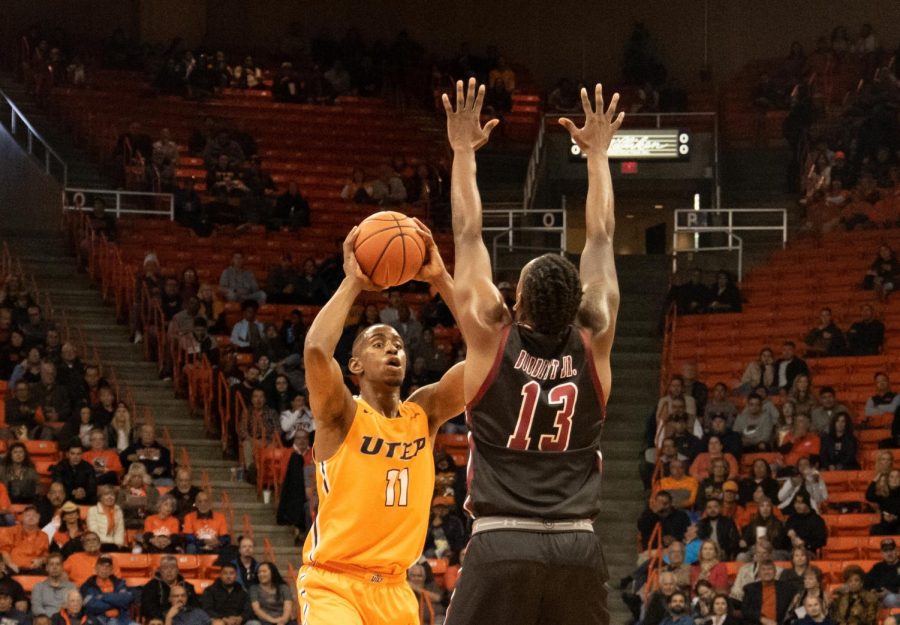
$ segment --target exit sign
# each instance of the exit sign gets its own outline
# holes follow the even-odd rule
[[[621,164],[621,174],[636,174],[638,171],[638,163],[635,161],[622,161]]]

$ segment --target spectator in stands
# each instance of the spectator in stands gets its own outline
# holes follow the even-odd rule
[[[686,397],[693,397],[695,404],[696,416],[705,416],[705,410],[709,394],[709,390],[707,385],[697,379],[697,368],[696,363],[691,362],[687,362],[682,365],[682,383]],[[695,426],[694,431],[698,431]]]
[[[159,562],[159,566],[152,579],[143,586],[141,594],[141,616],[148,621],[154,619],[165,619],[170,606],[170,594],[178,587],[184,588],[186,595],[186,604],[193,607],[200,606],[199,600],[192,585],[187,583],[185,579],[179,572],[177,559],[171,555],[163,555]]]
[[[581,111],[581,105],[578,86],[571,80],[567,78],[563,78],[550,93],[547,100],[547,111],[557,113],[572,113]]]
[[[260,625],[267,622],[274,623],[290,621],[294,606],[293,595],[274,564],[270,562],[264,562],[258,567],[259,582],[249,588],[249,597],[252,617],[247,621],[247,625]]]
[[[506,114],[511,112],[513,107],[512,94],[507,90],[503,80],[496,80],[487,91],[484,100],[484,109],[485,114],[502,119]]]
[[[752,560],[739,568],[730,589],[730,597],[738,604],[742,603],[744,596],[744,592],[747,585],[753,582],[759,581],[759,574],[760,564],[768,561],[772,561],[773,551],[773,547],[771,541],[766,537],[759,537],[752,555]],[[776,577],[782,576],[782,569],[776,565]]]
[[[230,562],[222,563],[219,575],[215,582],[204,590],[201,599],[201,606],[211,619],[213,625],[243,625],[245,615],[249,608],[249,596],[247,592],[237,581],[237,570],[234,564]]]
[[[227,156],[222,153],[211,168],[207,170],[206,186],[208,192],[215,195],[218,200],[222,200],[227,197],[235,197],[240,198],[249,193],[249,189],[241,178],[239,168],[230,163]]]
[[[877,504],[881,520],[871,528],[871,535],[895,535],[900,533],[900,470],[892,469],[884,480],[880,475],[869,484],[865,496],[867,501]]]
[[[852,470],[860,468],[857,458],[858,442],[853,431],[853,424],[847,412],[842,411],[835,414],[832,418],[828,433],[821,437],[820,465],[826,470]]]
[[[220,156],[225,156],[227,160],[225,162],[228,167],[236,170],[240,168],[246,159],[245,153],[238,142],[232,139],[227,130],[220,130],[212,140],[207,143],[203,151],[204,166],[209,170],[216,166],[220,161]]]
[[[35,434],[40,434],[37,418],[37,406],[30,397],[30,388],[27,382],[21,380],[14,385],[15,391],[13,397],[5,401],[5,414],[6,428],[0,428],[0,431],[5,430],[5,439],[19,438],[23,436],[33,438]]]
[[[846,340],[843,333],[833,320],[831,308],[824,307],[820,312],[820,321],[818,325],[808,332],[804,340],[809,347],[806,353],[807,356],[820,357],[829,357],[842,355],[846,353]]]
[[[94,468],[82,459],[83,447],[79,439],[73,439],[66,452],[66,459],[55,464],[51,469],[51,479],[55,482],[60,482],[64,485],[67,497],[79,505],[91,505],[95,503],[97,490],[96,479]]]
[[[678,286],[673,286],[672,292],[670,296],[676,303],[679,314],[696,314],[701,313],[706,310],[712,298],[712,294],[710,290],[702,281],[702,271],[697,268],[693,268],[690,272],[688,281]]]
[[[297,393],[291,398],[290,408],[280,413],[280,424],[283,437],[292,442],[298,432],[304,432],[308,435],[315,431],[315,424],[311,413],[306,403],[306,396],[302,393]]]
[[[669,598],[666,617],[662,620],[660,625],[693,625],[694,621],[691,616],[689,603],[686,594],[680,591],[675,591]]]
[[[812,388],[809,375],[801,374],[795,378],[793,386],[788,393],[788,397],[794,404],[798,414],[810,414],[817,405],[816,399],[812,392]]]
[[[144,528],[146,518],[157,505],[159,494],[158,490],[153,486],[153,480],[142,463],[134,462],[129,467],[127,472],[123,478],[118,494],[118,506],[122,509],[125,523],[125,528],[131,530],[139,530]]]
[[[876,625],[879,600],[874,591],[865,589],[865,573],[862,568],[856,565],[850,565],[844,569],[843,576],[846,592],[839,593],[832,607],[832,611],[835,617],[837,625]]]
[[[164,625],[211,625],[210,617],[202,609],[191,604],[189,600],[189,594],[193,589],[191,584],[185,583],[173,585],[169,597],[169,608],[165,615]]]
[[[765,347],[760,352],[758,360],[753,361],[749,363],[742,377],[740,386],[735,390],[739,395],[747,396],[761,385],[771,390],[778,388],[776,366],[771,348]]]
[[[847,333],[847,338],[850,354],[860,356],[881,354],[884,339],[885,327],[883,323],[874,317],[874,308],[868,304],[864,304],[861,309],[862,313],[862,319],[853,323]]]
[[[244,457],[247,469],[251,471],[255,470],[254,451],[254,443],[258,442],[266,444],[272,441],[274,436],[280,432],[280,415],[266,404],[266,394],[263,388],[255,388],[252,392],[246,418],[241,420],[239,435],[244,451]],[[251,424],[255,424],[253,428],[260,428],[253,437],[255,430],[251,430]]]
[[[375,202],[382,205],[393,205],[400,204],[406,201],[407,197],[407,192],[402,180],[399,175],[394,172],[392,167],[388,164],[383,164],[379,170],[379,176],[374,182],[372,186],[372,197]]]
[[[132,167],[139,171],[142,181],[143,177],[145,164],[152,158],[152,138],[143,131],[141,123],[133,120],[129,125],[127,131],[118,137],[113,156],[117,164],[116,174],[120,182],[124,183],[126,179],[126,168]]]
[[[686,462],[690,462],[687,457],[679,453],[675,445],[674,439],[667,437],[663,439],[659,452],[659,463],[661,467],[661,476],[668,476],[670,473],[670,462],[676,458]],[[645,450],[644,457],[644,462],[641,466],[641,473],[646,487],[649,491],[651,478],[655,470],[657,461],[657,449],[651,445]]]
[[[821,442],[818,434],[810,431],[810,418],[806,415],[800,414],[795,417],[793,430],[787,435],[778,450],[782,455],[782,466],[795,466],[801,458],[806,457],[818,458],[821,447]]]
[[[804,360],[795,355],[796,346],[794,342],[790,341],[785,341],[782,346],[782,357],[775,364],[777,375],[777,386],[781,389],[786,391],[792,388],[796,377],[801,374],[809,376],[809,368]]]
[[[708,441],[709,437],[714,436],[718,437],[722,445],[723,452],[732,455],[737,459],[741,456],[743,447],[741,435],[735,432],[730,428],[728,419],[725,414],[719,414],[717,408],[709,415],[709,431],[704,438],[702,447],[708,450]],[[712,403],[706,407],[709,413]],[[716,393],[714,388],[714,402]]]
[[[822,548],[827,542],[827,528],[823,519],[810,504],[810,496],[805,493],[797,493],[792,500],[794,511],[789,517],[785,525],[788,537],[792,545],[796,546],[801,545],[811,551],[816,551]]]
[[[249,299],[242,302],[241,309],[243,318],[234,325],[231,334],[231,343],[243,351],[254,351],[259,348],[264,339],[264,327],[263,323],[257,320],[256,317],[259,305],[254,299]]]
[[[890,379],[887,373],[879,371],[875,374],[874,378],[876,389],[876,393],[867,400],[865,407],[865,417],[872,417],[887,414],[894,414],[900,406],[900,394],[894,393],[891,389]]]
[[[740,312],[742,309],[742,297],[738,288],[734,283],[732,278],[728,272],[721,271],[717,273],[716,286],[712,291],[710,301],[708,305],[708,312],[715,313],[723,313]]]
[[[659,482],[659,488],[667,492],[671,495],[673,503],[676,507],[689,510],[693,508],[696,499],[698,488],[698,480],[693,476],[685,474],[685,463],[677,458],[673,458],[669,463],[669,475],[663,477]]]
[[[782,403],[778,414],[778,418],[776,422],[775,435],[775,445],[780,446],[788,434],[793,431],[794,422],[797,412],[796,405],[792,399],[785,399]]]
[[[882,559],[883,560],[873,565],[866,575],[865,582],[865,588],[876,591],[883,607],[888,608],[895,608],[900,607],[900,557],[898,557],[897,545],[893,538],[884,538],[880,544]]]
[[[837,402],[836,395],[834,388],[830,386],[822,386],[819,391],[818,405],[812,408],[810,415],[812,420],[812,429],[819,434],[823,434],[827,432],[834,417],[840,413],[849,413],[849,409],[843,404]]]
[[[800,619],[813,616],[807,613],[806,608],[808,602],[813,602],[821,611],[822,616],[826,616],[831,603],[829,595],[823,585],[822,572],[815,566],[808,568],[802,577],[802,587],[795,594],[787,611],[787,618],[792,618],[791,615]]]
[[[828,495],[826,485],[820,474],[814,467],[808,457],[801,457],[797,462],[796,466],[787,466],[782,472],[788,479],[782,485],[778,495],[779,509],[791,514],[791,506],[796,494],[803,494],[808,496],[814,510],[818,511],[822,503],[826,500]]]
[[[56,378],[56,367],[52,362],[43,361],[40,368],[40,381],[32,386],[30,390],[30,395],[37,405],[44,407],[49,406],[53,408],[60,423],[66,421],[72,416],[73,402],[67,388],[57,383]]]
[[[659,588],[651,593],[647,600],[643,620],[641,621],[643,625],[660,625],[666,617],[669,603],[669,598],[679,591],[676,582],[675,577],[672,573],[664,572],[659,574]]]
[[[186,515],[194,509],[194,504],[197,496],[202,490],[196,486],[192,485],[192,477],[190,469],[180,466],[176,473],[175,480],[175,485],[169,494],[174,497],[176,504],[175,515],[179,521],[183,522]]]
[[[686,532],[691,523],[687,513],[674,507],[671,495],[665,491],[660,491],[652,498],[651,502],[641,515],[637,523],[641,538],[642,548],[646,551],[650,537],[658,523],[662,525],[663,544],[668,545],[674,540],[683,541]]]
[[[310,205],[299,190],[297,182],[292,180],[288,184],[287,190],[277,198],[275,205],[274,219],[269,224],[276,229],[287,227],[290,231],[296,231],[310,226]]]
[[[25,350],[25,357],[20,359],[13,369],[8,380],[8,384],[14,387],[21,382],[25,383],[31,389],[40,379],[40,370],[43,359],[43,353],[40,347],[35,346]],[[16,334],[24,337],[24,335],[17,329]]]
[[[165,192],[173,191],[178,159],[178,145],[172,140],[169,128],[162,128],[160,135],[160,139],[153,143],[152,154],[152,162],[154,169],[159,181],[160,189]]]
[[[97,560],[95,575],[89,578],[81,587],[81,592],[84,598],[84,606],[85,612],[93,617],[102,625],[127,625],[133,623],[128,616],[129,609],[135,598],[128,589],[124,580],[117,577],[113,574],[113,562],[111,557],[107,555],[101,555]]]
[[[18,504],[28,504],[35,503],[37,496],[39,484],[39,476],[23,442],[15,442],[9,446],[7,454],[0,462],[0,479],[7,489],[11,503]],[[6,415],[8,420],[11,416],[8,411]]]
[[[219,362],[219,349],[217,339],[209,333],[208,323],[206,319],[202,317],[198,317],[193,320],[193,326],[190,333],[182,337],[179,343],[180,349],[189,355],[204,356],[212,366],[217,366]]]
[[[900,278],[900,263],[891,247],[883,244],[879,249],[878,254],[866,274],[864,280],[864,289],[874,289],[879,298],[884,301],[894,289]]]
[[[516,89],[516,73],[509,67],[504,56],[498,57],[496,67],[489,72],[488,83],[494,85],[498,80],[502,82],[506,91],[513,93]]]
[[[119,455],[124,468],[127,472],[133,462],[141,462],[157,486],[169,486],[173,485],[172,476],[173,465],[170,450],[157,440],[155,427],[148,423],[141,426],[138,439]]]
[[[728,482],[728,466],[726,462],[723,458],[719,458],[712,461],[710,467],[710,475],[699,484],[697,501],[695,507],[699,510],[705,510],[707,502],[712,499],[722,501],[724,498],[724,490],[726,482]]]
[[[68,578],[63,568],[63,555],[58,553],[52,553],[48,556],[46,564],[47,577],[35,585],[31,593],[31,611],[34,616],[41,615],[53,615],[63,609],[69,592],[76,589],[75,585]]]
[[[188,553],[217,553],[221,547],[229,544],[230,540],[227,523],[223,514],[212,510],[211,496],[206,492],[201,490],[195,498],[195,510],[186,515],[183,526],[183,531],[185,535]]]
[[[374,184],[368,181],[364,170],[360,168],[354,168],[349,181],[343,187],[340,194],[342,199],[361,204],[368,204],[377,202],[374,196]]]
[[[717,499],[711,499],[706,502],[705,509],[705,515],[697,524],[697,536],[702,540],[713,539],[719,545],[724,559],[733,560],[739,549],[740,536],[734,521],[721,515],[721,502]]]
[[[152,553],[171,553],[183,548],[183,542],[180,532],[180,520],[175,516],[176,508],[176,498],[169,493],[158,498],[157,513],[146,517],[144,523],[142,541],[145,551]]]
[[[281,256],[278,265],[273,266],[269,271],[266,282],[266,301],[275,304],[291,304],[300,303],[300,293],[298,288],[300,276],[293,264],[291,254],[285,251]]]
[[[418,607],[419,616],[417,621],[423,625],[435,625],[436,621],[436,610],[443,606],[437,603],[443,596],[434,582],[427,583],[425,567],[420,564],[415,564],[407,570],[407,582],[415,597]],[[253,625],[258,625],[259,621],[252,621]]]
[[[44,533],[51,537],[50,548],[52,552],[60,552],[65,557],[83,549],[81,539],[88,530],[86,523],[81,517],[80,508],[72,502],[66,502],[60,509],[57,515],[43,529]]]
[[[131,445],[133,436],[131,416],[127,405],[123,402],[118,402],[112,422],[106,427],[107,443],[110,449],[120,453],[125,450]]]
[[[742,607],[744,622],[753,624],[770,625],[776,625],[782,623],[793,596],[792,588],[782,581],[776,579],[776,568],[774,563],[770,560],[759,564],[759,581],[750,583],[745,586]]]
[[[733,429],[742,436],[743,451],[768,451],[772,439],[774,424],[770,416],[762,410],[762,399],[758,394],[754,393],[748,397],[746,407],[734,422]]]
[[[6,530],[0,537],[0,554],[7,568],[16,574],[38,574],[43,572],[47,556],[49,551],[47,537],[41,530],[39,525],[40,515],[35,506],[27,505],[22,515],[22,520],[20,524]]]
[[[238,539],[238,557],[232,561],[237,571],[237,581],[241,586],[249,591],[250,587],[258,583],[258,574],[260,563],[254,558],[255,548],[255,544],[252,538],[248,536],[240,536]]]
[[[103,486],[98,489],[98,504],[89,508],[87,516],[87,526],[90,531],[96,533],[100,538],[104,551],[115,551],[125,546],[125,522],[122,508],[117,503],[117,496],[115,488],[111,486]]]
[[[739,467],[737,462],[733,455],[724,451],[721,440],[718,436],[711,434],[705,439],[707,444],[707,451],[699,454],[695,457],[690,467],[690,475],[699,480],[703,480],[710,476],[711,461],[721,458],[725,460],[728,466],[728,479],[736,479],[739,471]]]
[[[0,587],[0,620],[7,625],[31,625],[31,617],[22,610],[18,609],[14,604],[13,598],[9,590]]]
[[[767,497],[761,496],[757,502],[757,511],[750,520],[742,529],[742,537],[740,543],[741,555],[736,558],[740,561],[750,561],[751,557],[757,555],[761,550],[757,546],[759,538],[763,537],[767,540],[768,554],[769,559],[777,554],[779,559],[786,559],[786,555],[782,549],[787,544],[786,535],[783,523],[776,517],[773,502]]]
[[[684,406],[684,413],[690,416],[691,420],[697,416],[697,409],[696,402],[692,396],[686,394],[684,383],[684,378],[680,375],[673,375],[669,383],[667,393],[658,401],[656,414],[658,421],[664,421],[668,420],[673,412],[673,401],[679,399],[683,400]]]
[[[64,606],[58,611],[52,614],[52,618],[51,625],[70,625],[77,623],[84,625],[99,625],[97,621],[86,613],[83,609],[83,600],[81,594],[76,588],[67,592],[65,599]]]
[[[219,282],[219,288],[222,295],[229,301],[243,301],[249,299],[255,300],[260,304],[265,304],[267,295],[259,287],[252,271],[244,268],[244,258],[242,253],[237,252],[233,254],[231,264],[222,273]]]
[[[716,590],[720,591],[728,588],[728,577],[725,565],[722,561],[720,548],[717,542],[713,540],[704,540],[701,546],[697,563],[692,566],[691,571],[691,585],[692,587],[700,580],[708,581]]]
[[[83,534],[81,538],[81,543],[84,551],[77,551],[68,556],[64,562],[64,569],[70,580],[78,586],[84,583],[94,572],[97,560],[101,554],[101,542],[99,537],[96,533],[89,531]]]
[[[746,505],[752,502],[758,502],[764,497],[774,501],[778,501],[778,494],[779,486],[777,481],[772,476],[770,465],[764,460],[759,458],[752,463],[750,476],[742,479],[739,485],[739,500],[741,504]]]

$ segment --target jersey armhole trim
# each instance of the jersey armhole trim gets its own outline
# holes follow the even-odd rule
[[[501,339],[490,370],[475,396],[471,401],[467,403],[465,408],[467,413],[479,403],[497,377],[504,354],[512,324],[503,327]]]
[[[579,328],[579,333],[585,349],[586,360],[589,368],[591,379],[593,384],[603,411],[603,418],[605,421],[606,411],[606,400],[604,390],[600,381],[595,365],[591,340],[588,329]]]

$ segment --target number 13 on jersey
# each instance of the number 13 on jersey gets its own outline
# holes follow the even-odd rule
[[[558,385],[549,390],[547,394],[547,404],[560,407],[555,416],[554,425],[555,432],[551,434],[541,434],[538,440],[538,450],[543,451],[566,451],[570,442],[572,421],[578,394],[578,387],[571,382]],[[507,447],[516,450],[525,450],[529,448],[531,441],[531,431],[541,392],[541,385],[534,380],[523,385],[521,393],[523,398],[514,433],[508,439]]]

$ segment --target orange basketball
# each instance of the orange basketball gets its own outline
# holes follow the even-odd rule
[[[418,272],[423,264],[426,252],[425,242],[419,234],[413,220],[402,213],[391,211],[382,211],[369,216],[360,225],[354,249],[355,256],[362,272],[380,287],[388,287],[400,285],[412,279]]]

